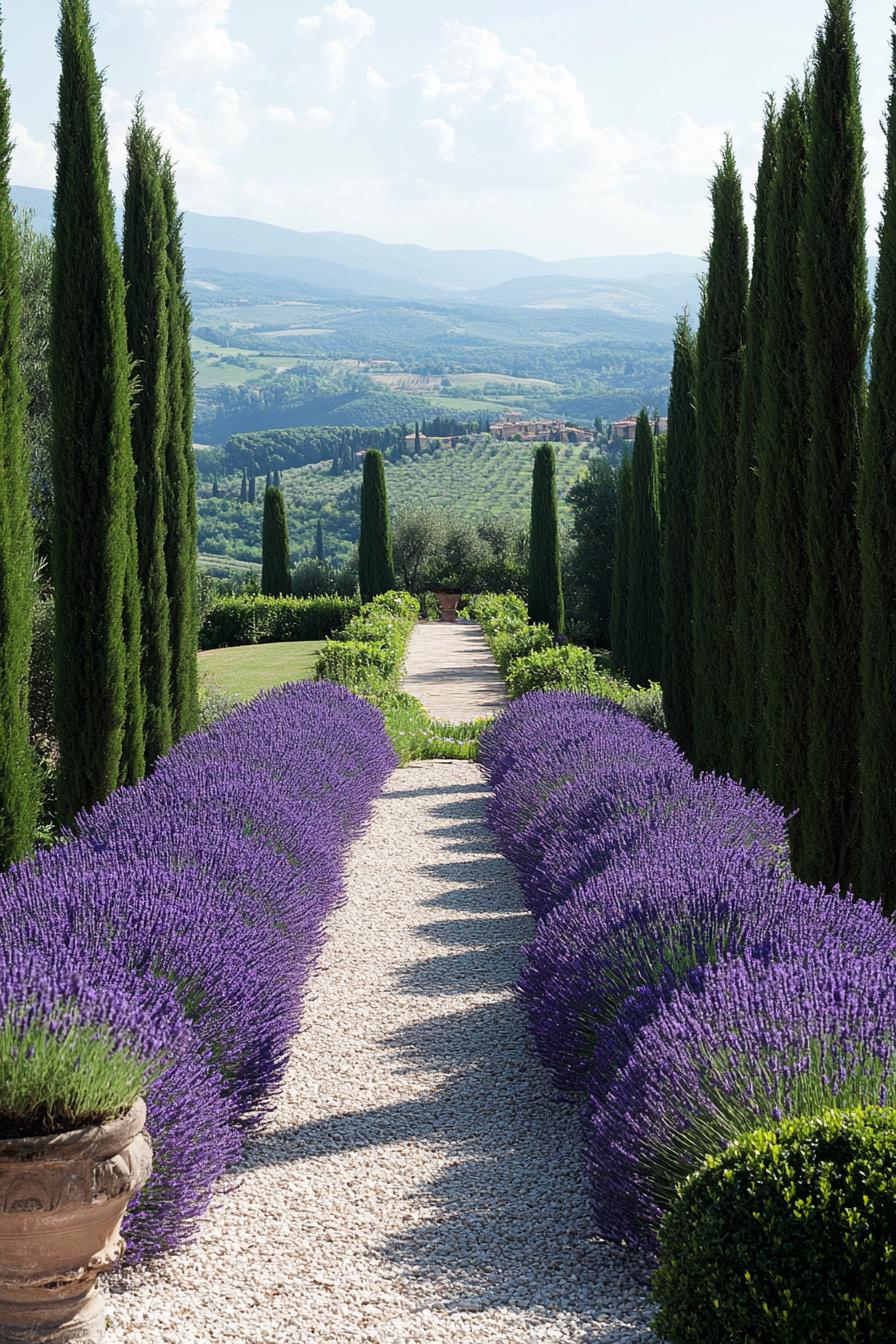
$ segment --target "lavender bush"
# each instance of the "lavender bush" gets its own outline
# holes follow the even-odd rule
[[[77,820],[75,836],[0,877],[0,936],[10,956],[55,965],[61,950],[82,982],[129,987],[150,1020],[155,1004],[176,1004],[181,1028],[156,1079],[147,1077],[148,1124],[156,1152],[154,1174],[129,1215],[128,1242],[137,1258],[169,1249],[183,1241],[206,1206],[216,1179],[239,1156],[242,1134],[258,1120],[282,1077],[292,1037],[300,1025],[303,989],[321,945],[323,920],[342,897],[344,855],[396,761],[377,710],[335,685],[306,683],[262,696],[211,728],[186,739],[138,786],[121,790]]]

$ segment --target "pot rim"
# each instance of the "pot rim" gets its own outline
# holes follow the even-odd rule
[[[87,1156],[106,1157],[120,1153],[146,1126],[146,1105],[142,1097],[138,1097],[125,1115],[101,1123],[55,1134],[0,1139],[0,1162],[66,1162]]]

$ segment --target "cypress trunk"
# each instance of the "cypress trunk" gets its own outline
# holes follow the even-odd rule
[[[618,469],[617,486],[617,515],[615,533],[610,625],[611,647],[613,666],[618,672],[625,673],[627,664],[627,635],[632,499],[632,479],[631,458],[624,450]]]
[[[125,580],[133,541],[134,465],[130,441],[130,391],[122,264],[115,236],[105,127],[87,0],[62,0],[58,43],[62,67],[59,88],[50,364],[53,411],[53,570],[56,604],[55,713],[59,753],[58,795],[60,820],[70,822],[79,808],[101,801],[118,783],[125,737],[127,655],[125,634],[132,650],[139,611],[130,606],[125,630]],[[133,750],[143,738],[133,730]],[[136,582],[134,546],[132,580]]]
[[[562,634],[564,629],[564,602],[562,586],[554,448],[552,443],[544,443],[536,449],[534,459],[531,504],[528,591],[528,613],[532,623],[547,624],[556,636]]]
[[[809,589],[806,651],[809,681],[808,780],[800,801],[801,820],[796,861],[800,875],[812,881],[846,882],[853,874],[857,837],[860,623],[860,577],[855,499],[866,397],[865,364],[870,318],[867,281],[863,135],[851,0],[828,0],[828,13],[816,46],[809,110],[809,151],[801,262],[810,438],[807,477],[807,537]]]
[[[279,489],[269,485],[265,490],[262,535],[262,566],[261,589],[264,595],[279,597],[291,595],[290,557],[287,520],[283,496]]]
[[[806,532],[807,455],[808,451],[805,361],[805,332],[802,314],[799,251],[805,193],[808,144],[805,105],[801,91],[793,85],[784,98],[779,124],[777,165],[771,188],[768,233],[768,287],[762,387],[756,448],[758,483],[756,534],[760,627],[762,702],[758,740],[758,782],[763,790],[790,812],[805,794],[807,765],[806,626],[808,599],[808,566]]]
[[[775,169],[777,150],[777,114],[773,99],[767,100],[763,148],[756,184],[752,271],[748,301],[744,374],[736,464],[736,487],[734,499],[735,597],[732,702],[731,772],[748,787],[756,785],[758,720],[763,698],[756,542],[758,481],[756,455],[757,424],[763,383],[763,350],[767,326],[768,302],[768,225],[770,189]]]
[[[123,254],[126,289],[126,314],[129,350],[137,381],[132,411],[131,436],[136,472],[136,516],[142,640],[141,672],[144,695],[144,736],[146,764],[152,764],[172,746],[171,677],[171,649],[168,587],[165,558],[165,453],[169,430],[167,220],[161,182],[161,150],[139,107],[128,136],[128,161],[124,208]]]
[[[693,673],[693,583],[694,501],[696,483],[697,423],[696,394],[697,359],[695,339],[686,313],[679,318],[676,328],[669,403],[666,455],[666,486],[664,495],[662,572],[663,586],[663,704],[668,731],[687,756],[692,753]]]
[[[626,655],[628,675],[633,684],[644,686],[659,678],[662,660],[661,537],[659,502],[659,467],[655,439],[647,412],[643,408],[638,417],[631,468],[631,512],[628,580]]]
[[[379,594],[393,589],[395,582],[390,523],[389,519],[383,455],[379,450],[369,450],[364,457],[361,496],[361,513],[359,547],[359,583],[362,600],[366,603]]]
[[[190,342],[192,314],[185,284],[185,267],[182,237],[182,218],[178,208],[174,172],[170,159],[166,158],[162,166],[162,187],[167,226],[168,343],[169,421],[165,452],[165,560],[170,618],[172,724],[175,741],[196,729],[198,722],[198,610],[196,473],[193,446],[194,376]]]
[[[34,537],[29,501],[29,457],[24,434],[25,389],[20,367],[21,282],[18,245],[9,188],[9,171],[11,154],[9,89],[5,80],[3,54],[0,49],[0,867],[4,868],[26,854],[33,844],[38,807],[37,779],[29,742],[28,679],[32,625],[32,573]]]
[[[736,449],[742,390],[748,278],[747,268],[748,242],[744,219],[742,188],[729,139],[712,185],[713,227],[698,343],[698,458],[695,506],[694,597],[693,761],[697,769],[727,773],[731,767],[734,665],[735,558],[733,508],[736,480]]]
[[[896,908],[896,791],[892,775],[896,758],[896,551],[896,33],[892,40],[891,88],[887,120],[887,170],[881,223],[868,409],[858,482],[858,520],[862,591],[860,774],[862,790],[862,824],[858,887],[863,898],[882,900],[890,913]]]

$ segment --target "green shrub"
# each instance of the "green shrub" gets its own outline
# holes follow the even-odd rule
[[[510,698],[514,699],[529,691],[575,691],[595,694],[598,690],[598,677],[594,657],[589,651],[572,644],[535,652],[516,660],[511,666],[506,679],[507,691]]]
[[[34,601],[33,610],[33,632],[29,676],[29,710],[32,736],[53,736],[54,634],[55,630],[54,603],[52,597]]]
[[[429,621],[438,621],[440,617],[439,605],[435,594],[431,592],[426,592],[421,594],[419,599],[420,607],[420,618]]]
[[[413,760],[446,759],[475,760],[478,756],[479,737],[489,719],[457,724],[440,722],[432,719],[419,701],[406,693],[394,691],[372,697],[384,715],[386,728],[401,763],[405,764]]]
[[[522,630],[496,634],[490,641],[491,649],[502,675],[506,678],[514,661],[533,653],[552,648],[554,644],[554,636],[548,625],[529,625]]]
[[[199,687],[199,699],[198,730],[206,729],[238,708],[242,702],[238,696],[221,690],[211,682]]]
[[[671,1344],[810,1344],[873,1344],[893,1337],[896,1326],[896,1111],[870,1108],[786,1121],[772,1130],[746,1134],[688,1178],[663,1222],[659,1264],[652,1287],[659,1306],[656,1329]]]
[[[341,683],[357,695],[374,695],[386,691],[396,680],[400,665],[396,660],[394,649],[382,642],[351,640],[332,640],[327,643],[318,656],[316,667],[316,679]]]
[[[304,599],[289,597],[240,596],[221,598],[212,605],[202,624],[199,643],[201,650],[272,642],[321,640],[342,629],[359,610],[359,603],[356,599],[333,596]]]

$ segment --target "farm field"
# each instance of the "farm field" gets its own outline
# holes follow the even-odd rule
[[[312,677],[316,657],[322,645],[323,641],[304,641],[262,644],[203,651],[198,654],[201,684],[212,685],[217,690],[247,701],[252,699],[260,692],[292,682],[308,680]]]
[[[474,519],[488,517],[518,524],[527,524],[531,499],[532,453],[531,445],[493,441],[487,444],[459,445],[416,460],[386,464],[388,497],[394,513],[414,506],[433,506]],[[311,555],[317,521],[323,524],[326,555],[334,564],[344,563],[358,537],[360,475],[331,476],[328,461],[282,472],[282,486],[287,508],[293,558]],[[207,563],[214,563],[216,557],[260,563],[261,491],[255,505],[239,504],[239,480],[234,477],[218,484],[223,497],[212,498],[207,483],[201,483],[198,503],[200,550]],[[585,466],[592,450],[585,445],[556,445],[557,481],[561,526],[570,519],[565,495]]]

